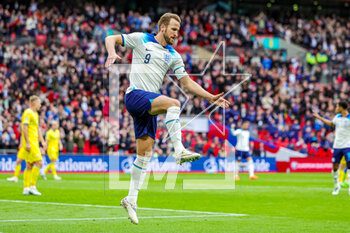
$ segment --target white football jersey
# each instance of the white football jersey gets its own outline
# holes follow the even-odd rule
[[[243,151],[249,151],[249,144],[250,132],[248,130],[238,129],[237,130],[233,130],[232,134],[238,137],[237,138],[236,150]]]
[[[342,115],[341,114],[337,114],[333,119],[332,122],[335,126],[335,138],[333,148],[340,149],[346,148],[350,148],[350,114],[346,117],[342,117]]]
[[[172,46],[168,45],[164,47],[157,42],[153,34],[136,32],[134,33],[126,34],[122,34],[123,42],[123,46],[133,49],[133,55],[132,59],[131,72],[129,76],[130,81],[130,85],[127,90],[127,93],[135,89],[139,89],[151,92],[158,93],[162,85],[165,76],[169,69],[172,69],[178,80],[187,75],[182,58],[179,53],[176,52]]]

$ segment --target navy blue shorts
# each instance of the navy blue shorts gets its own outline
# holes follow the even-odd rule
[[[241,151],[237,150],[235,154],[236,160],[241,161],[243,159],[248,159],[246,158],[251,157],[248,151]]]
[[[341,160],[343,156],[345,156],[345,160],[348,162],[350,162],[350,148],[336,149],[335,147],[334,149],[332,161],[334,163],[340,163]]]
[[[134,122],[135,137],[138,138],[142,137],[144,135],[148,135],[154,139],[155,139],[157,127],[157,115],[151,115],[147,112],[151,109],[151,102],[161,94],[159,94],[136,89],[132,91],[125,95],[125,104],[126,108],[133,118]]]

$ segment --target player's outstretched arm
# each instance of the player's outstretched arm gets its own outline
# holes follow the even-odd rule
[[[196,95],[205,99],[218,106],[223,108],[227,108],[230,104],[228,101],[221,97],[225,94],[223,93],[221,93],[217,95],[213,95],[202,88],[199,84],[192,80],[189,76],[186,76],[182,78],[181,77],[180,81],[185,87],[188,91]]]
[[[123,44],[123,39],[121,35],[112,35],[105,38],[105,45],[108,52],[108,56],[106,61],[105,63],[105,67],[107,68],[117,60],[117,61],[121,61],[122,60],[121,57],[118,56],[116,52],[115,47],[116,44],[121,45]]]
[[[235,136],[239,135],[241,132],[241,130],[239,129],[235,129],[236,125],[234,124],[232,124],[231,127],[231,133]]]
[[[334,127],[334,124],[332,123],[333,122],[320,116],[317,112],[313,111],[313,116],[318,119],[320,120],[325,124],[329,126]]]

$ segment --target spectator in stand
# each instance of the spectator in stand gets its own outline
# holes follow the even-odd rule
[[[319,145],[315,142],[312,142],[310,148],[308,152],[308,155],[311,157],[316,157],[318,154]]]
[[[84,152],[85,142],[84,135],[81,133],[79,133],[76,144],[77,146],[77,151],[78,153],[82,153]]]
[[[215,145],[212,141],[210,144],[210,146],[207,151],[207,155],[208,157],[213,156],[215,156],[214,151],[215,153]]]
[[[72,131],[69,134],[66,145],[66,152],[69,153],[73,153],[74,151],[75,144],[74,141],[74,135]]]
[[[206,138],[204,138],[203,141],[203,155],[206,156],[207,156],[207,154],[208,150],[211,145],[211,141],[210,141]]]
[[[128,151],[130,148],[131,143],[130,138],[126,132],[124,132],[126,131],[122,132],[120,139],[119,145],[119,149],[122,151]]]
[[[194,147],[194,151],[203,151],[203,146],[204,148],[203,144],[203,140],[198,136],[196,139],[196,143]]]
[[[168,148],[167,137],[166,133],[164,132],[163,131],[160,135],[159,139],[156,141],[158,142],[157,145],[160,151],[161,151],[160,155],[167,155]]]
[[[7,148],[8,146],[8,149],[16,150],[18,148],[19,144],[19,140],[17,139],[15,134],[14,133],[12,134],[11,135]]]
[[[187,134],[185,140],[184,144],[183,144],[185,148],[191,148],[192,146],[191,147],[192,141],[192,135],[191,134]]]
[[[8,148],[9,144],[9,140],[8,139],[9,137],[7,132],[4,132],[1,137],[1,141],[0,142],[1,148],[5,149]]]
[[[307,145],[308,144],[302,144],[301,149],[298,151],[303,154],[308,154]]]
[[[81,10],[66,9],[63,13],[60,7],[48,8],[44,3],[38,4],[34,2],[30,7],[22,4],[0,4],[0,95],[0,142],[1,148],[7,147],[15,134],[18,141],[20,133],[18,127],[22,112],[28,105],[27,98],[33,94],[39,95],[43,102],[41,117],[47,121],[52,119],[60,121],[63,138],[62,142],[67,152],[82,151],[82,142],[101,151],[109,141],[102,132],[106,129],[117,129],[116,138],[124,131],[129,132],[123,140],[127,143],[123,147],[129,154],[131,147],[132,119],[124,108],[124,93],[128,83],[126,75],[120,75],[119,96],[120,102],[118,111],[120,122],[115,126],[111,126],[109,121],[102,127],[101,120],[110,116],[108,111],[103,111],[103,106],[108,106],[107,96],[111,95],[107,71],[102,67],[106,54],[103,44],[104,37],[117,31],[124,33],[139,31],[156,32],[157,9],[144,13],[131,11],[127,14],[117,13],[115,8],[85,2]],[[252,73],[251,80],[233,91],[226,97],[235,104],[232,109],[227,110],[226,123],[228,127],[242,118],[258,125],[258,134],[287,146],[292,144],[292,138],[299,142],[301,138],[307,143],[327,143],[329,148],[333,141],[330,127],[320,128],[322,123],[314,120],[311,115],[310,108],[318,108],[329,120],[334,116],[334,99],[350,99],[350,37],[350,26],[346,19],[335,15],[331,16],[315,15],[313,20],[292,14],[287,17],[282,14],[275,18],[262,12],[252,16],[226,13],[222,14],[197,10],[189,17],[187,10],[182,10],[179,17],[186,18],[178,42],[179,46],[196,44],[213,51],[221,40],[226,40],[228,49],[240,47],[239,62],[227,61],[225,67],[227,73]],[[315,55],[315,60],[310,69],[302,64],[305,58],[287,58],[281,54],[258,50],[258,43],[251,39],[258,34],[268,34],[283,37],[288,41],[299,44]],[[203,77],[194,77],[207,90],[211,92],[228,91],[232,85],[243,80],[243,76],[222,77],[222,60],[215,58]],[[187,54],[185,60],[186,68],[189,73],[200,73],[207,65],[207,61],[199,61]],[[174,80],[175,84],[166,81],[161,93],[180,99],[182,105],[187,98],[174,86],[179,82]],[[197,114],[210,104],[196,97],[191,104],[186,105],[183,114]],[[122,62],[129,63],[132,55],[130,50],[121,47],[121,57],[127,58]],[[207,134],[200,136],[204,139],[202,151],[205,155],[210,146],[206,141]],[[20,38],[34,40],[35,43],[14,44]],[[297,143],[295,147],[305,153],[305,145]],[[261,60],[253,64],[253,57],[257,57]],[[191,146],[196,147],[198,143],[191,140]],[[159,131],[164,127],[159,119]],[[11,23],[14,17],[18,20],[16,24]],[[46,125],[42,124],[43,132],[46,132]],[[71,138],[72,131],[78,133]],[[115,144],[118,140],[109,140]]]
[[[298,133],[299,133],[301,128],[300,125],[299,120],[297,119],[295,119],[291,127],[292,134],[292,138],[297,140],[299,136]]]
[[[229,154],[229,148],[228,148],[224,146],[223,146],[219,148],[217,156],[223,158],[227,157]]]
[[[306,143],[308,144],[312,142],[312,136],[311,134],[312,130],[309,126],[308,128],[306,128],[304,132],[304,136],[303,138],[305,142]]]

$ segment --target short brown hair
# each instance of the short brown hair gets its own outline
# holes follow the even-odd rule
[[[171,19],[174,19],[180,23],[181,23],[181,19],[180,18],[177,14],[169,13],[170,12],[163,14],[160,18],[158,22],[158,28],[159,32],[162,24],[163,24],[167,27]]]
[[[32,97],[31,95],[29,99],[30,103],[32,103],[37,100],[39,100],[39,97],[35,95],[32,95]]]

